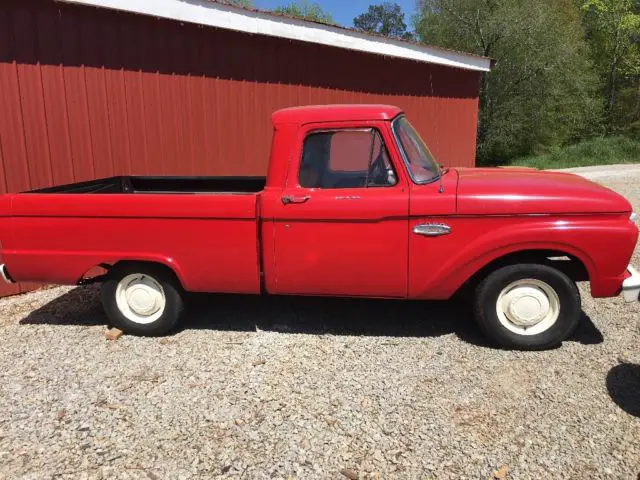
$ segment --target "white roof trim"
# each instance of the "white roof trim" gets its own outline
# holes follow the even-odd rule
[[[489,71],[491,67],[491,60],[484,57],[452,51],[435,47],[414,44],[393,39],[375,36],[353,30],[270,14],[265,12],[242,9],[203,0],[60,0],[68,3],[81,4],[107,8],[192,23],[256,34],[266,35],[372,53],[477,71]]]

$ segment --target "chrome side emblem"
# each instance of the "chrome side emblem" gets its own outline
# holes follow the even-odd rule
[[[449,234],[451,231],[451,226],[444,224],[422,224],[414,226],[412,230],[414,234],[426,236],[439,236]]]

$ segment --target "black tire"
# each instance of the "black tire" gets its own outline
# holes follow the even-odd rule
[[[557,346],[574,332],[581,316],[581,302],[580,295],[575,283],[563,273],[551,267],[537,264],[521,264],[503,267],[489,274],[476,288],[474,302],[474,308],[476,320],[487,337],[500,346],[511,349],[530,350],[540,350],[553,348]],[[547,329],[536,334],[528,335],[514,332],[505,326],[499,319],[497,303],[502,291],[515,281],[531,279],[543,282],[555,292],[559,301],[559,313],[556,321]]]
[[[112,325],[118,327],[125,333],[142,336],[159,336],[164,335],[174,329],[183,314],[184,306],[182,297],[183,291],[173,272],[161,266],[143,263],[127,263],[114,266],[109,272],[107,278],[103,283],[101,289],[101,297],[103,306]],[[161,287],[165,304],[158,318],[148,323],[140,323],[132,320],[118,307],[117,294],[118,286],[121,281],[130,275],[139,275],[152,278]]]

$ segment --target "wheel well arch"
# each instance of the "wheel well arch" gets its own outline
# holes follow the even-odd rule
[[[162,261],[152,260],[123,259],[100,263],[92,267],[81,276],[77,283],[82,284],[93,283],[108,278],[110,271],[117,268],[123,268],[132,265],[144,265],[159,269],[169,275],[184,289],[184,284],[180,274],[175,265],[170,265]]]
[[[559,270],[575,282],[588,281],[590,280],[589,270],[583,260],[569,253],[555,249],[526,249],[507,253],[496,258],[487,263],[468,278],[461,287],[461,289],[475,288],[481,281],[494,271],[506,266],[528,263],[546,265]]]

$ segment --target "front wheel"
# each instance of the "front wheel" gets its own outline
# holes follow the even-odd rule
[[[175,327],[183,312],[182,289],[172,273],[159,266],[139,263],[114,266],[109,272],[108,276],[101,289],[102,304],[111,322],[125,332],[136,335],[149,336],[157,336],[166,334]]]
[[[535,264],[523,264],[503,267],[489,274],[478,286],[475,293],[475,314],[477,322],[488,337],[502,347],[526,350],[538,350],[552,348],[558,345],[575,331],[581,315],[581,304],[579,292],[574,282],[563,273],[551,267]]]

